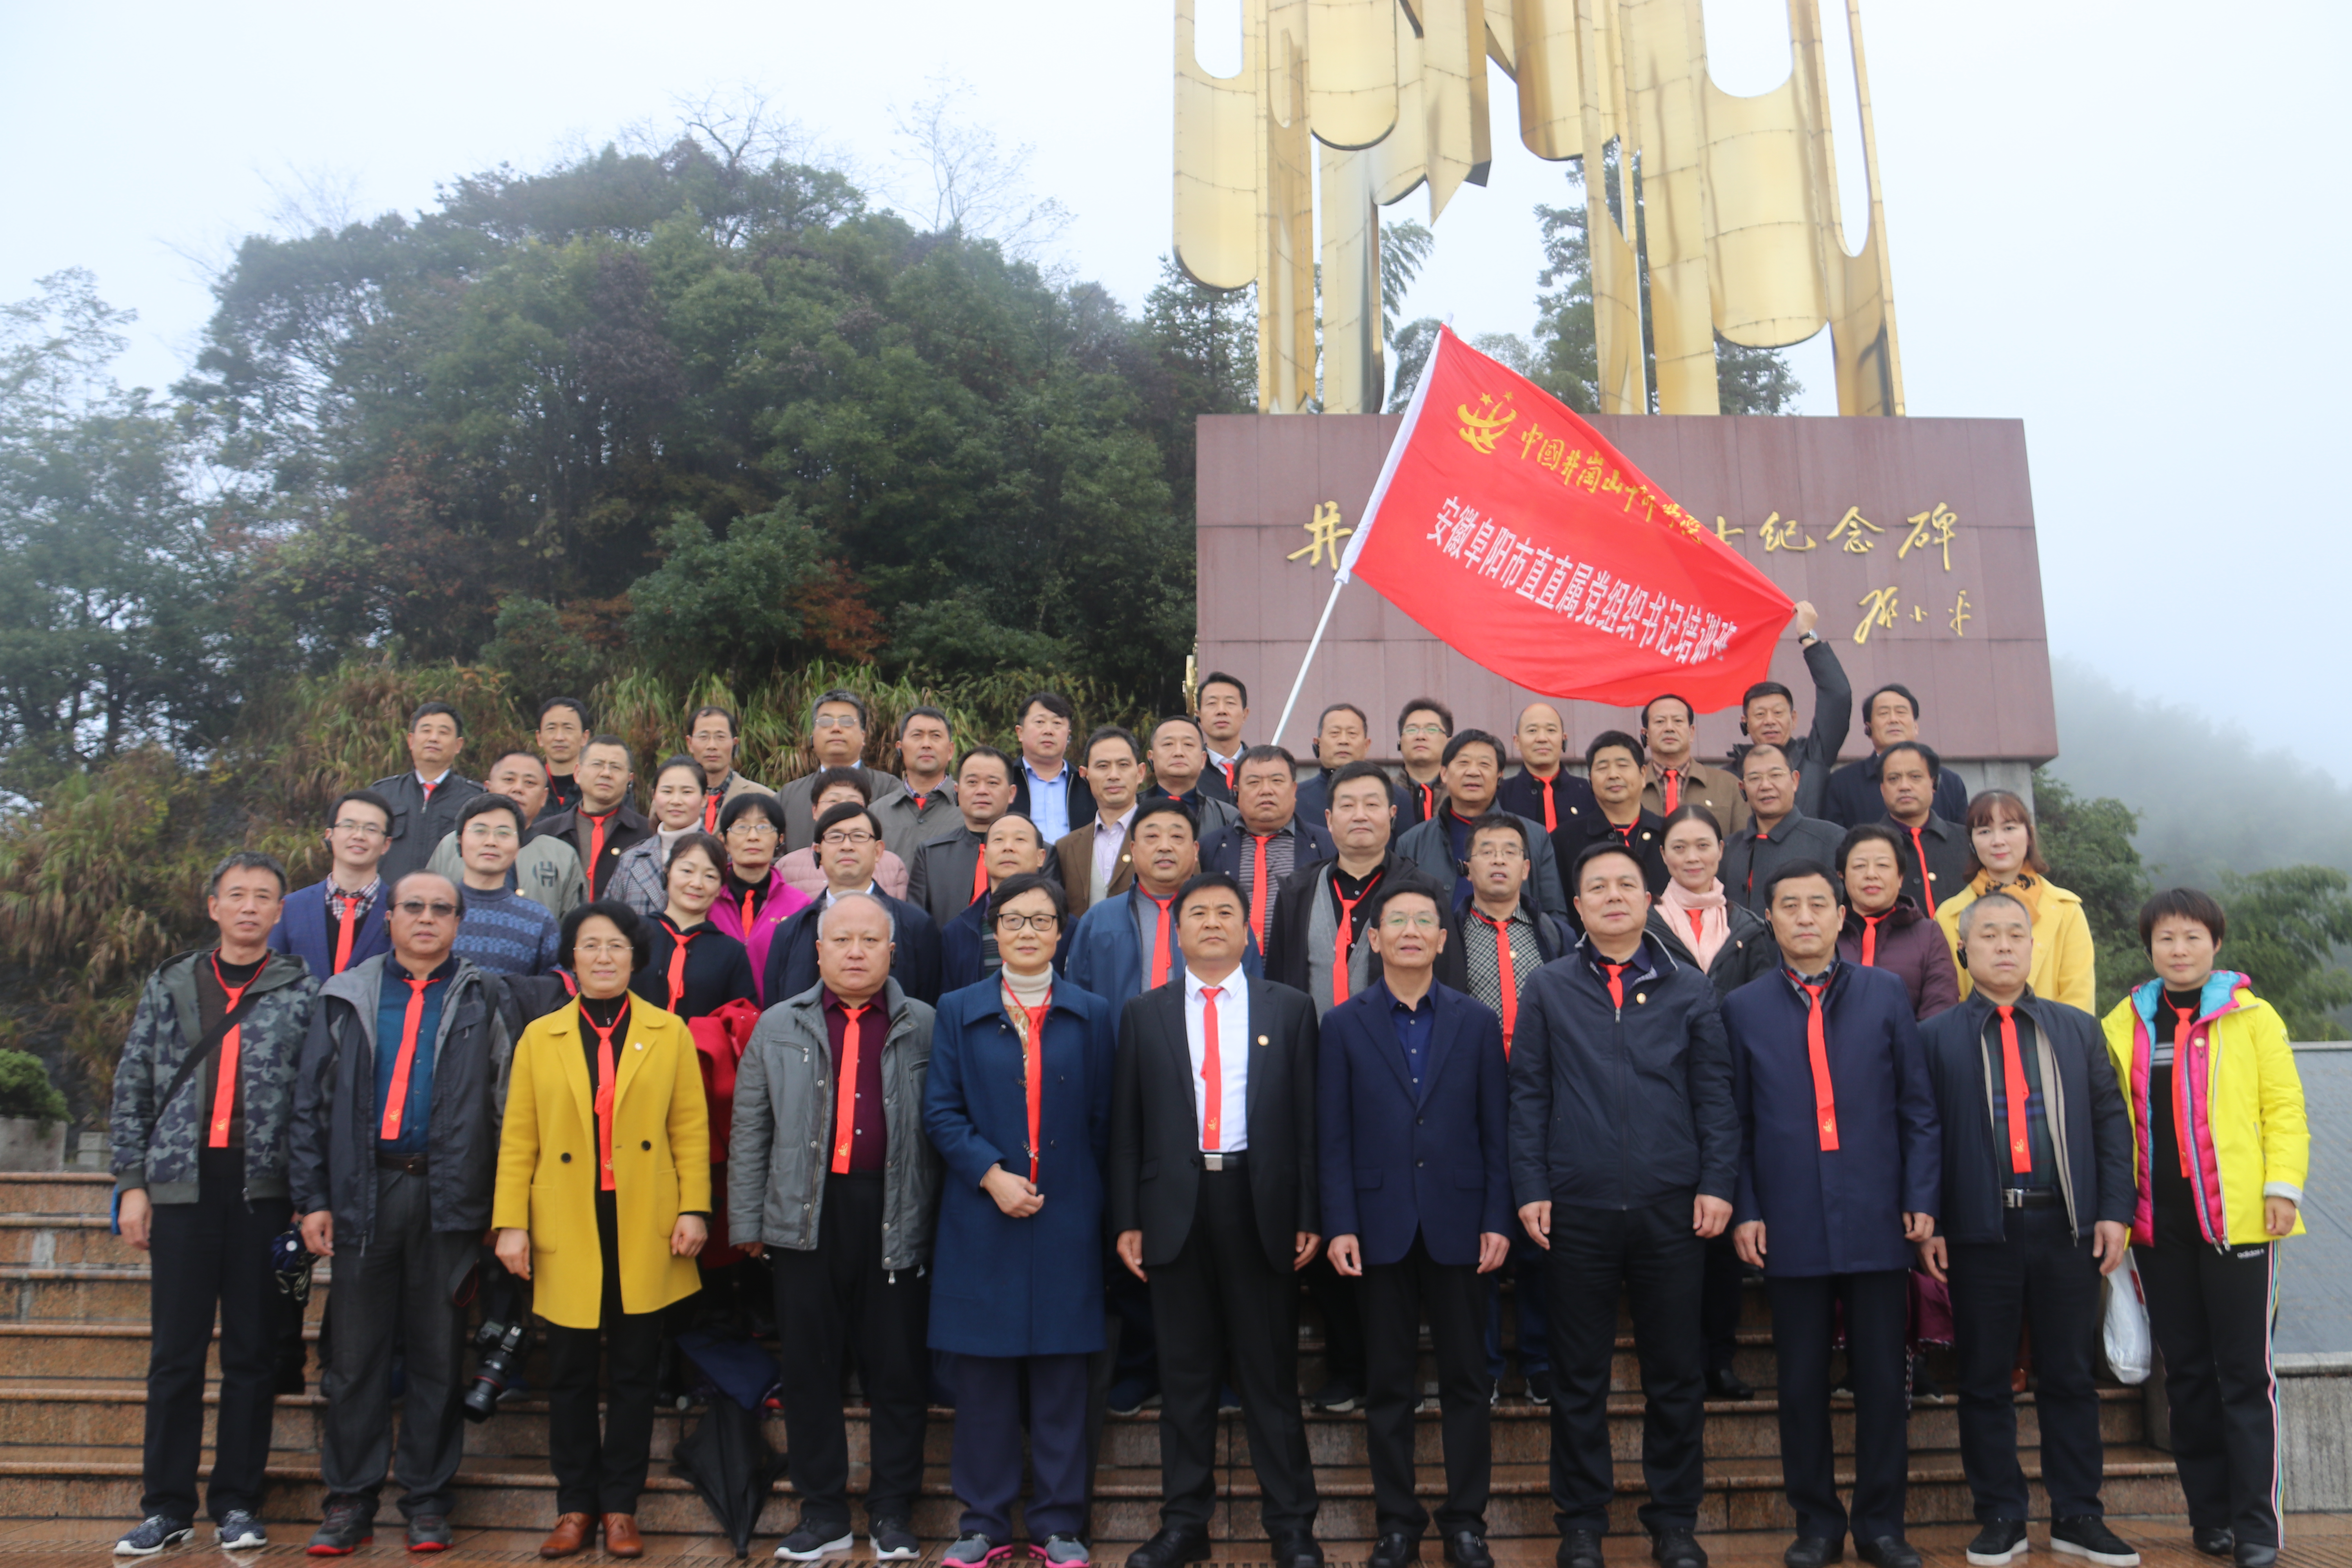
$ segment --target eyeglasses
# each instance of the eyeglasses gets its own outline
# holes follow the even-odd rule
[[[870,832],[835,830],[826,834],[821,841],[823,846],[829,848],[847,847],[863,847],[877,841],[877,837]]]
[[[1400,733],[1405,737],[1417,737],[1444,738],[1448,732],[1443,726],[1433,724],[1404,725]]]
[[[440,900],[428,902],[417,900],[406,900],[394,906],[400,912],[412,918],[420,918],[428,913],[436,918],[448,918],[458,913],[457,907],[454,902]]]
[[[740,821],[726,829],[727,837],[776,837],[777,830],[772,823],[761,821]]]
[[[1057,927],[1059,917],[1050,912],[1034,914],[1006,913],[998,916],[996,922],[1002,931],[1017,931],[1026,929],[1033,929],[1042,932],[1050,932]]]
[[[864,727],[863,721],[853,715],[817,715],[813,721],[813,729],[821,730],[836,728],[845,729],[860,729]]]
[[[1434,913],[1395,911],[1385,915],[1382,923],[1383,929],[1397,931],[1433,931],[1440,928],[1440,921]]]
[[[469,826],[465,835],[468,838],[499,841],[514,840],[519,836],[513,826],[494,825],[488,826]]]
[[[338,820],[332,826],[332,831],[340,833],[352,834],[365,837],[388,837],[388,828],[372,822],[353,819]]]

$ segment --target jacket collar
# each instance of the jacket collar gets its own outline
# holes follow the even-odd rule
[[[1899,931],[1910,927],[1925,918],[1907,893],[1903,893],[1882,917],[1887,931]],[[1862,933],[1865,918],[1848,904],[1843,931],[1858,936]]]
[[[1785,843],[1789,834],[1798,823],[1807,819],[1801,808],[1792,810],[1763,836],[1777,845]],[[1751,831],[1748,836],[1751,840],[1757,836],[1752,830],[1753,824],[1751,817]]]
[[[1671,952],[1645,924],[1641,945],[1627,962],[1625,977],[1640,982],[1654,982],[1672,973],[1679,966]],[[1607,973],[1600,966],[1605,962],[1592,944],[1589,932],[1580,933],[1573,952],[1583,961],[1580,966],[1605,989]]]
[[[2246,1003],[2240,991],[2251,989],[2251,979],[2243,973],[2216,969],[2210,974],[2200,993],[2199,1023],[2203,1024],[2244,1006]],[[2144,983],[2131,993],[2131,1005],[2153,1037],[2156,1006],[2166,987],[2159,977]]]

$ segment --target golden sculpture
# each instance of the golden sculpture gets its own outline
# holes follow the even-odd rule
[[[1377,412],[1382,393],[1379,210],[1427,184],[1433,221],[1463,183],[1486,184],[1490,157],[1486,60],[1492,58],[1517,84],[1522,142],[1544,160],[1583,159],[1602,412],[1645,413],[1643,300],[1633,242],[1612,214],[1597,153],[1615,143],[1620,169],[1639,168],[1647,231],[1648,308],[1661,412],[1717,413],[1714,340],[1776,349],[1831,329],[1841,414],[1902,414],[1902,384],[1858,0],[1846,0],[1870,212],[1867,237],[1858,256],[1843,249],[1818,0],[1789,0],[1793,66],[1788,80],[1759,97],[1727,95],[1707,77],[1699,0],[1243,0],[1243,68],[1232,79],[1210,76],[1195,58],[1195,0],[1176,0],[1174,249],[1188,275],[1212,288],[1258,286],[1260,409],[1303,412],[1318,394],[1315,213],[1321,215],[1321,407],[1333,412]]]

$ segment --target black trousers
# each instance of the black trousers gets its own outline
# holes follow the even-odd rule
[[[1855,1470],[1851,1527],[1858,1541],[1903,1536],[1907,1467],[1908,1359],[1906,1345],[1909,1271],[1899,1269],[1841,1275],[1767,1279],[1779,1374],[1779,1424],[1785,1487],[1801,1535],[1843,1542],[1850,1520],[1836,1492],[1830,1401],[1830,1355],[1839,1307],[1843,1306],[1849,1373],[1855,1401]]]
[[[1958,1420],[1962,1458],[1979,1522],[2028,1518],[2029,1486],[2019,1459],[2011,1373],[2021,1328],[2030,1328],[2043,1477],[2054,1519],[2100,1515],[2103,1451],[2094,1358],[2101,1322],[2101,1278],[2089,1237],[2074,1238],[2063,1206],[2007,1210],[2005,1241],[1949,1244],[1948,1277],[1959,1375]]]
[[[378,1170],[375,1227],[364,1245],[339,1248],[339,1331],[321,1381],[328,1404],[320,1426],[320,1468],[331,1499],[358,1499],[373,1513],[389,1467],[405,1490],[399,1506],[404,1516],[447,1515],[456,1500],[451,1486],[463,1451],[463,1314],[452,1303],[452,1280],[478,1250],[479,1234],[433,1231],[425,1175]],[[394,1348],[402,1352],[404,1387],[395,1456],[390,1380]]]
[[[1270,1262],[1258,1237],[1246,1169],[1202,1173],[1194,1224],[1175,1259],[1148,1269],[1159,1333],[1163,1405],[1160,1425],[1164,1490],[1162,1525],[1206,1528],[1213,1507],[1219,1384],[1228,1373],[1241,1398],[1252,1458],[1263,1492],[1262,1517],[1270,1537],[1311,1533],[1318,1505],[1297,1388],[1298,1287],[1294,1274]]]
[[[560,1513],[635,1513],[648,1471],[664,1319],[663,1312],[631,1314],[621,1310],[614,1194],[599,1192],[597,1203],[603,1264],[602,1331],[546,1324],[550,1365],[550,1450]],[[598,1389],[600,1332],[607,1392],[601,1438],[599,1434]],[[351,1330],[348,1322],[338,1327],[339,1337]]]
[[[1307,1290],[1324,1321],[1326,1381],[1361,1390],[1367,1388],[1368,1368],[1365,1314],[1360,1279],[1340,1276],[1320,1250],[1303,1272]]]
[[[1442,1535],[1467,1529],[1484,1537],[1491,1478],[1491,1423],[1484,1342],[1486,1289],[1475,1264],[1440,1265],[1430,1258],[1419,1235],[1403,1258],[1392,1264],[1366,1267],[1360,1279],[1368,1371],[1367,1443],[1380,1531],[1400,1531],[1418,1539],[1432,1517],[1415,1495],[1414,1446],[1419,1332],[1424,1310],[1427,1313],[1439,1386],[1447,1495],[1435,1516]]]
[[[1606,1531],[1616,1482],[1610,1447],[1608,1406],[1621,1289],[1628,1294],[1645,1403],[1643,1461],[1650,1498],[1639,1512],[1647,1530],[1695,1529],[1704,1484],[1704,1373],[1698,1315],[1705,1244],[1692,1230],[1692,1198],[1686,1194],[1650,1207],[1623,1210],[1577,1207],[1555,1201],[1545,1282],[1553,1360],[1551,1487],[1559,1530]]]
[[[1504,1267],[1486,1277],[1486,1363],[1489,1382],[1499,1383],[1506,1366],[1501,1340],[1502,1313],[1499,1287],[1507,1276],[1511,1280],[1516,1313],[1515,1355],[1522,1376],[1549,1375],[1551,1365],[1550,1342],[1544,1297],[1543,1273],[1549,1255],[1528,1237],[1514,1216],[1511,1234],[1512,1247]]]
[[[868,1521],[910,1520],[920,1491],[930,1369],[928,1333],[929,1280],[921,1269],[885,1270],[881,1265],[885,1178],[877,1173],[828,1174],[814,1248],[803,1252],[770,1247],[782,1356],[782,1401],[794,1487],[801,1496],[801,1521],[832,1536],[847,1532],[849,1462],[843,1384],[845,1351],[854,1345],[870,1414],[871,1469],[867,1495]]]
[[[1004,1358],[941,1352],[942,1373],[954,1392],[956,1405],[951,1462],[952,1487],[964,1506],[958,1534],[981,1533],[1000,1546],[1011,1542],[1011,1506],[1020,1494],[1024,1469],[1024,1399],[1026,1395],[1028,1459],[1036,1481],[1024,1521],[1028,1539],[1041,1547],[1051,1534],[1078,1535],[1084,1523],[1091,1479],[1087,1446],[1090,1355],[1082,1353]]]
[[[1725,1234],[1705,1242],[1705,1269],[1702,1289],[1701,1330],[1706,1348],[1705,1368],[1710,1375],[1731,1372],[1738,1350],[1737,1333],[1743,1303],[1745,1269],[1727,1229]]]
[[[2159,1210],[2156,1245],[2132,1250],[2146,1290],[2151,1329],[2163,1358],[2175,1458],[2193,1527],[2231,1529],[2240,1542],[2279,1544],[2277,1411],[2270,1327],[2276,1281],[2274,1243],[2217,1248],[2192,1237],[2194,1220],[2182,1216],[2190,1234],[2183,1237]]]
[[[244,1196],[245,1160],[242,1149],[198,1152],[199,1196],[194,1203],[158,1205],[151,1209],[151,1350],[144,1429],[142,1513],[192,1521],[196,1513],[196,1482],[203,1440],[205,1370],[218,1310],[221,1377],[215,1460],[206,1498],[215,1521],[233,1510],[259,1513],[273,1420],[279,1294],[271,1275],[269,1244],[286,1226],[291,1202],[274,1198],[248,1205]]]

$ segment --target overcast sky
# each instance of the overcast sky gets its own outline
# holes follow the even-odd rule
[[[2352,9],[2340,5],[1864,0],[1908,411],[1916,416],[2017,416],[2026,422],[2053,646],[2134,690],[2191,706],[2350,774],[2340,578],[2352,563],[2341,499],[2347,401],[2337,350],[2312,335],[2344,309],[2347,218],[2344,80]],[[0,8],[0,144],[11,149],[0,298],[24,298],[46,272],[86,266],[109,300],[141,312],[125,378],[162,387],[184,368],[209,308],[204,270],[302,188],[341,192],[355,215],[430,206],[437,181],[504,163],[530,169],[635,124],[674,125],[682,101],[754,90],[870,178],[903,177],[893,120],[945,79],[970,83],[963,110],[1011,147],[1034,143],[1033,183],[1075,215],[1045,258],[1139,303],[1168,246],[1171,11],[1169,0],[898,0],[898,4],[454,5],[25,5]],[[1528,330],[1539,253],[1532,205],[1565,199],[1563,174],[1519,147],[1511,84],[1493,73],[1493,177],[1450,204],[1408,312],[1452,316],[1462,332]],[[1774,0],[1705,0],[1713,74],[1727,91],[1760,92],[1786,75],[1785,8]],[[1835,412],[1825,336],[1791,351],[1812,413]],[[1204,35],[1238,8],[1238,0],[1202,0]],[[1837,146],[1842,175],[1860,177],[1850,137]],[[1394,211],[1426,217],[1419,194]]]

